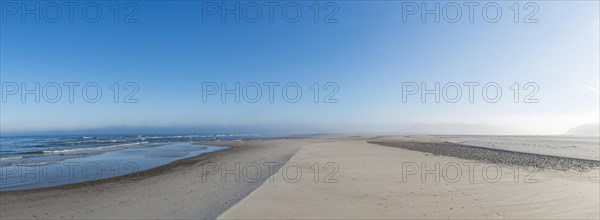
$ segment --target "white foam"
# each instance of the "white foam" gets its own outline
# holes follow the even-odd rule
[[[11,160],[16,160],[24,158],[21,156],[17,156],[15,157],[10,157],[0,158],[0,161]]]
[[[99,150],[113,148],[137,145],[150,143],[148,142],[136,142],[138,143],[123,144],[113,145],[100,147],[80,148],[71,149],[57,150],[43,151],[44,154],[66,153],[71,152],[82,151]]]

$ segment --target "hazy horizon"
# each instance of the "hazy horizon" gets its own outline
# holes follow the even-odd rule
[[[63,130],[8,132],[2,132],[2,137],[19,136],[25,136],[80,135],[187,135],[200,134],[204,135],[229,134],[350,134],[388,134],[411,135],[556,135],[579,136],[600,136],[598,123],[593,123],[574,127],[562,133],[546,134],[527,133],[515,131],[498,126],[491,126],[471,124],[418,124],[402,126],[393,130],[345,130],[341,131],[309,128],[297,129],[302,126],[297,126],[292,129],[282,127],[268,126],[239,126],[235,127],[215,126],[184,126],[162,127],[141,127],[119,126],[70,130]]]

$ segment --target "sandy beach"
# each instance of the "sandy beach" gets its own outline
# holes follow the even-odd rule
[[[598,163],[583,160],[575,162],[584,165],[572,167],[569,160],[558,166],[551,157],[543,157],[546,163],[530,164],[527,155],[518,160],[489,161],[485,159],[486,152],[473,153],[478,157],[462,157],[462,146],[451,146],[432,138],[397,136],[378,137],[355,136],[341,137],[203,143],[211,145],[230,146],[230,150],[220,151],[178,161],[165,166],[125,176],[92,182],[42,189],[0,193],[0,217],[5,219],[24,218],[85,218],[146,218],[161,219],[165,218],[276,219],[343,219],[456,218],[511,218],[600,219],[600,192]],[[452,149],[442,151],[435,149]]]
[[[226,145],[232,148],[228,150],[212,153],[182,160],[160,167],[125,176],[97,181],[43,189],[0,193],[0,218],[15,219],[32,219],[36,218],[49,219],[74,218],[101,219],[109,218],[118,219],[128,218],[155,219],[173,218],[171,219],[191,218],[198,219],[214,218],[258,187],[267,176],[256,182],[236,182],[232,175],[223,182],[220,175],[202,175],[202,169],[208,164],[220,164],[224,162],[228,164],[239,163],[243,164],[253,162],[285,163],[302,146],[293,144],[287,141],[253,142],[211,142],[210,145]]]

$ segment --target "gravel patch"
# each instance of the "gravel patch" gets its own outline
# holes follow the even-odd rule
[[[416,142],[394,141],[368,141],[368,143],[391,147],[395,147],[415,151],[430,153],[437,155],[453,157],[463,159],[480,161],[489,163],[536,167],[544,169],[567,170],[587,171],[600,168],[600,161],[580,159],[562,157],[510,151],[472,146],[446,142],[434,143]]]

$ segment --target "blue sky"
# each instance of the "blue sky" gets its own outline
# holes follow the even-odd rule
[[[133,8],[119,1],[120,20],[114,23],[114,2],[97,1],[103,15],[96,24],[86,21],[81,13],[83,4],[76,7],[73,23],[68,21],[66,6],[61,5],[62,17],[54,24],[44,19],[53,17],[52,6],[40,1],[40,8],[52,11],[38,23],[33,15],[27,15],[23,24],[20,11],[13,13],[3,0],[0,28],[0,68],[3,97],[0,128],[3,134],[28,134],[77,131],[132,132],[222,132],[430,132],[521,134],[559,134],[578,125],[598,122],[599,106],[598,86],[599,68],[599,6],[597,1],[552,1],[536,2],[536,6],[519,5],[519,23],[514,22],[513,2],[499,2],[502,15],[497,23],[486,22],[482,14],[483,1],[473,12],[474,23],[469,22],[466,7],[462,7],[462,16],[455,24],[442,19],[437,23],[431,15],[422,23],[419,12],[403,21],[403,3],[388,1],[339,1],[328,7],[326,1],[319,2],[319,23],[314,22],[313,1],[298,1],[303,16],[295,23],[285,21],[281,8],[290,1],[279,2],[272,24],[267,18],[268,11],[263,2],[239,1],[241,7],[255,3],[261,7],[262,17],[256,24],[242,19],[238,24],[230,14],[223,23],[219,14],[206,13],[201,1],[138,1],[134,24],[122,22]],[[268,101],[266,87],[262,88],[262,98],[256,103],[233,101],[233,95],[224,104],[218,96],[209,96],[207,102],[202,101],[202,82],[224,83],[232,88],[237,81],[243,86],[251,83],[277,82],[283,85],[293,81],[302,88],[302,96],[297,103],[286,102],[278,89],[273,103]],[[451,83],[478,82],[473,103],[469,102],[464,86],[461,99],[456,103],[432,101],[432,95],[425,104],[415,95],[402,102],[402,82],[424,83],[431,89],[437,81],[443,86]],[[78,82],[73,103],[68,101],[66,87],[57,103],[28,101],[22,104],[20,94],[7,96],[6,85],[13,83],[33,87],[37,81],[43,86],[50,82]],[[96,104],[83,101],[80,87],[93,81],[102,87],[103,96]],[[483,100],[481,86],[496,81],[504,93],[498,102],[492,103]],[[131,91],[121,87],[128,82],[134,82],[140,90],[133,96],[139,103],[123,103],[122,98]],[[522,87],[532,81],[539,89],[534,97],[539,103],[523,103],[522,99],[531,91]],[[336,103],[322,103],[323,98],[332,91],[322,87],[330,81],[337,85]],[[113,102],[113,94],[109,87],[116,82],[120,83],[119,103]],[[517,81],[520,86],[520,101],[515,103],[510,88]],[[320,87],[319,102],[315,104],[311,87],[317,81]],[[335,10],[336,23],[324,23],[323,18]],[[532,17],[538,23],[522,23],[534,8],[538,10]],[[235,2],[227,2],[213,2],[221,9],[234,6]],[[435,8],[435,2],[426,2],[425,7]],[[34,2],[25,2],[26,7],[35,7]],[[449,2],[439,2],[442,8]]]

